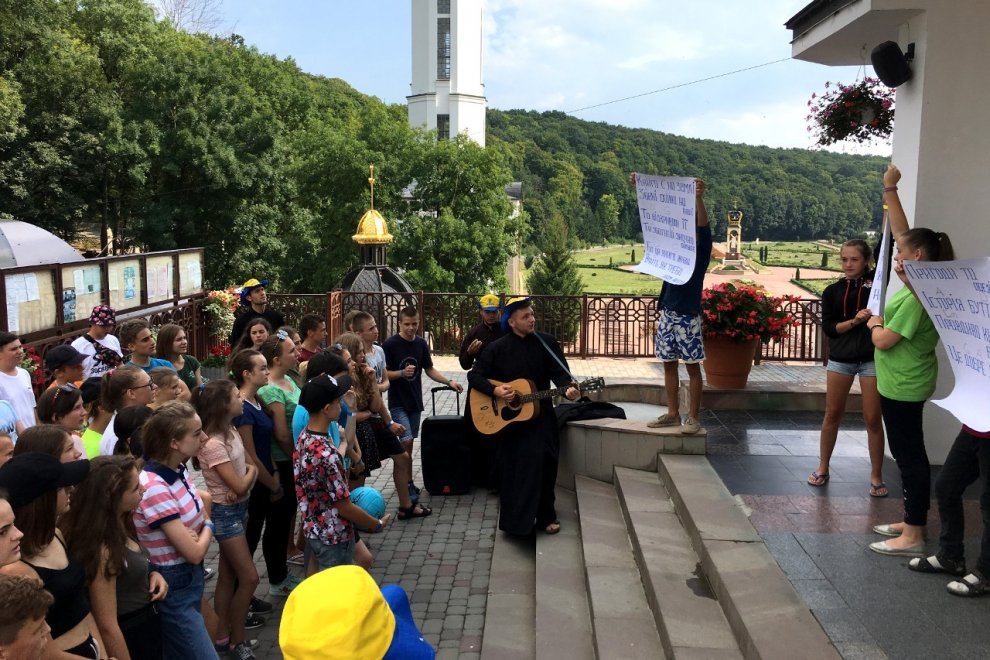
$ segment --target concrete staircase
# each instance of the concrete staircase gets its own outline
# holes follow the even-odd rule
[[[610,483],[578,474],[573,477],[573,490],[558,485],[557,507],[563,528],[560,534],[522,543],[497,535],[481,658],[527,658],[576,660],[637,658],[694,660],[700,658],[827,659],[840,657],[704,456],[659,455],[656,472],[614,466]]]

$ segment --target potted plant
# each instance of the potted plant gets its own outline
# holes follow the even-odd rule
[[[798,325],[797,318],[783,307],[785,303],[798,302],[798,298],[791,296],[772,296],[764,289],[743,281],[715,284],[702,291],[703,337],[706,358],[704,364],[707,382],[715,388],[734,389],[745,387],[759,342],[766,343],[786,338],[791,328]]]
[[[227,344],[217,345],[210,347],[208,356],[201,361],[202,373],[205,380],[218,380],[225,377],[224,371],[227,362],[231,354],[231,347]]]
[[[826,92],[821,97],[813,93],[807,104],[809,109],[807,130],[813,134],[818,145],[827,146],[847,139],[862,143],[878,138],[888,141],[893,130],[894,110],[894,90],[885,86],[877,79],[868,77],[851,85],[825,83]]]
[[[206,302],[202,308],[208,317],[209,329],[215,343],[219,343],[227,340],[233,327],[236,311],[239,305],[239,297],[235,288],[229,288],[224,290],[212,290],[207,293]]]

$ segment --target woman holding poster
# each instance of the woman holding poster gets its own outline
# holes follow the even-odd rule
[[[924,554],[924,533],[930,501],[930,467],[924,443],[923,426],[923,405],[935,390],[938,366],[935,350],[939,338],[933,323],[913,293],[902,265],[902,261],[948,261],[955,257],[948,235],[925,228],[908,229],[907,219],[897,193],[897,183],[902,175],[892,164],[884,174],[884,201],[888,205],[891,231],[896,243],[894,271],[905,285],[887,302],[884,317],[872,316],[867,323],[875,351],[877,383],[890,449],[900,471],[904,498],[904,518],[902,522],[874,526],[874,532],[894,538],[869,544],[870,549],[881,554],[919,556]]]
[[[843,244],[840,254],[844,278],[828,286],[822,294],[822,329],[829,338],[827,373],[826,408],[820,435],[820,460],[817,470],[811,473],[807,480],[810,485],[818,487],[826,485],[829,479],[829,463],[836,443],[838,430],[845,411],[849,392],[855,378],[859,377],[862,398],[863,416],[867,432],[871,469],[869,494],[874,497],[887,497],[888,491],[882,479],[882,466],[884,454],[884,436],[874,360],[874,347],[866,324],[872,315],[867,305],[875,273],[870,267],[872,250],[863,239],[854,239]]]

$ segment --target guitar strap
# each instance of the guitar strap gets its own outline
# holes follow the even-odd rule
[[[574,384],[578,382],[568,369],[566,365],[548,345],[538,331],[534,331],[535,335],[545,349],[562,368]]]

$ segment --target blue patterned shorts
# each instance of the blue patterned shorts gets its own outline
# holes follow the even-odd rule
[[[655,350],[657,358],[663,362],[668,362],[681,360],[686,363],[697,363],[705,360],[702,338],[702,315],[682,314],[666,309],[661,308],[655,339]]]

